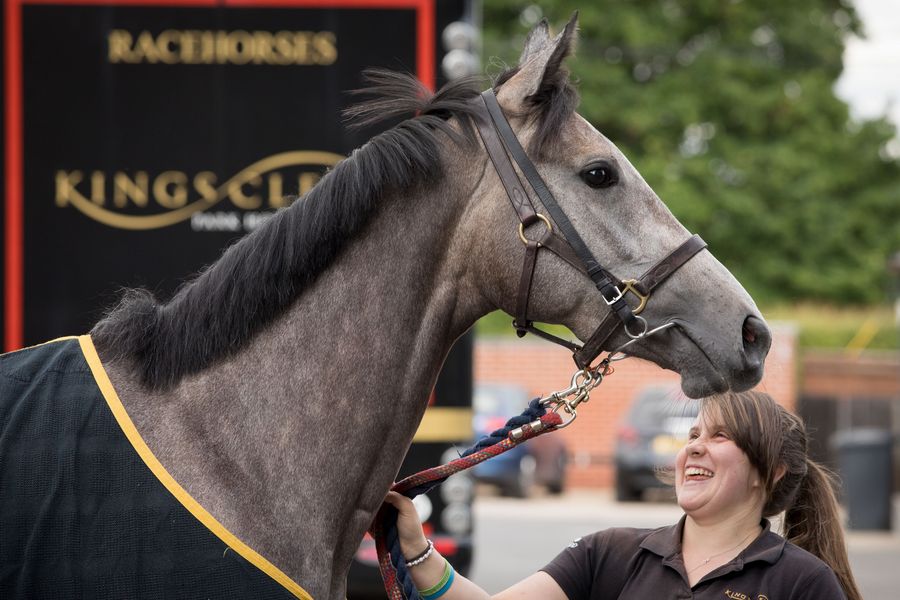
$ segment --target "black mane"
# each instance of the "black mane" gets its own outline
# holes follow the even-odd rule
[[[150,291],[140,289],[125,290],[119,303],[91,330],[93,340],[106,359],[133,360],[144,384],[153,389],[167,389],[189,374],[195,373],[240,349],[255,333],[278,316],[327,268],[345,245],[362,229],[377,209],[379,199],[387,192],[421,184],[434,185],[443,176],[439,150],[441,133],[457,143],[474,143],[475,135],[469,117],[474,109],[471,101],[479,92],[478,80],[469,78],[449,83],[434,95],[410,75],[384,71],[370,71],[367,76],[373,86],[359,92],[373,94],[376,98],[347,110],[346,114],[365,126],[412,113],[417,115],[376,136],[334,167],[311,191],[226,250],[218,260],[180,288],[168,302],[159,303]],[[461,126],[458,132],[448,121],[453,116]]]

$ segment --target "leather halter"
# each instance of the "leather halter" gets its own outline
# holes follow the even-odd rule
[[[475,105],[473,119],[492,163],[520,221],[519,234],[526,247],[523,270],[520,279],[514,325],[520,338],[529,332],[570,349],[579,368],[586,370],[603,350],[606,343],[621,324],[627,333],[632,338],[642,337],[647,331],[647,321],[636,315],[643,310],[647,300],[655,288],[707,245],[696,233],[637,279],[621,281],[598,262],[548,188],[522,147],[507,120],[492,89],[488,89],[473,101]],[[589,277],[611,310],[604,318],[583,346],[537,329],[527,317],[529,297],[539,248],[546,248]],[[511,156],[553,221],[538,212],[510,160]],[[538,222],[545,224],[541,238],[533,240],[526,237],[525,229]],[[629,291],[641,301],[634,311],[624,298]],[[642,331],[632,332],[635,327],[642,327]],[[553,224],[563,235],[556,234]]]

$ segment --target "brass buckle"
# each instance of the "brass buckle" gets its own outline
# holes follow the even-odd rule
[[[629,291],[635,295],[640,301],[639,306],[631,311],[635,315],[641,314],[645,307],[650,294],[644,295],[639,292],[635,286],[639,282],[635,279],[630,279],[622,281],[623,286],[622,291],[623,295]]]
[[[518,234],[523,243],[527,245],[529,241],[525,236],[524,228],[524,223],[519,223]],[[545,224],[547,228],[548,232],[552,231],[552,227],[551,223],[545,215],[539,214],[534,215]]]

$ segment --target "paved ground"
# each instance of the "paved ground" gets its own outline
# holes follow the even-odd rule
[[[525,501],[480,495],[475,506],[475,542],[476,554],[470,577],[490,592],[496,592],[534,572],[549,561],[572,539],[588,532],[612,526],[656,527],[674,523],[680,516],[680,510],[672,503],[661,502],[639,503],[617,503],[605,492],[571,492],[561,497],[541,497]],[[894,531],[872,533],[848,532],[847,541],[853,570],[865,600],[897,600],[900,596],[900,496],[896,496],[894,506]]]

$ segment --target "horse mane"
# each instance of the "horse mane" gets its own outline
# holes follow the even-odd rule
[[[388,192],[407,189],[417,185],[434,185],[443,177],[440,147],[443,136],[458,144],[475,143],[476,134],[470,118],[480,86],[478,77],[452,81],[433,94],[412,76],[384,70],[366,71],[371,86],[355,93],[373,94],[375,98],[350,108],[344,113],[362,127],[410,114],[416,115],[371,139],[338,164],[308,192],[227,249],[220,258],[184,284],[163,304],[147,289],[124,289],[118,302],[90,331],[96,345],[106,359],[131,361],[145,386],[158,390],[171,388],[185,376],[195,373],[238,351],[259,331],[285,311],[298,296],[311,285],[378,210],[378,200]],[[455,117],[458,128],[449,122]]]

